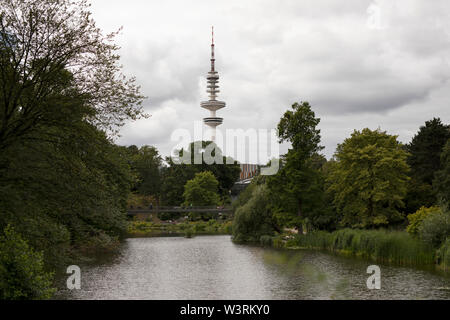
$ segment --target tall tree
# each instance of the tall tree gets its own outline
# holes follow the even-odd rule
[[[410,214],[415,212],[423,206],[429,207],[435,205],[437,201],[436,193],[432,186],[433,179],[436,173],[440,168],[441,162],[441,153],[446,142],[450,137],[450,126],[443,124],[439,118],[434,118],[421,127],[410,143],[406,146],[409,153],[408,162],[411,168],[410,175],[411,179],[408,183],[408,191],[405,200],[405,213]]]
[[[373,131],[367,128],[360,131],[356,131],[341,144],[337,148],[335,156],[336,162],[331,168],[329,178],[330,190],[334,195],[334,203],[338,212],[342,217],[341,223],[346,226],[368,228],[386,225],[389,223],[401,221],[402,217],[399,210],[404,205],[403,200],[406,193],[406,184],[409,178],[407,174],[409,169],[406,161],[407,153],[397,140],[397,136],[393,136],[379,130]]]
[[[291,143],[291,147],[286,155],[282,158],[282,166],[278,174],[268,179],[269,187],[272,193],[279,196],[279,203],[283,212],[288,215],[295,215],[293,222],[301,233],[304,220],[306,214],[312,214],[318,207],[319,203],[317,197],[320,193],[320,188],[318,182],[320,178],[316,166],[318,153],[324,148],[320,145],[320,131],[317,127],[321,120],[316,117],[308,102],[294,103],[291,110],[287,111],[281,119],[278,125],[279,143],[286,142]]]
[[[411,175],[418,181],[431,185],[433,181],[435,172],[440,169],[442,151],[446,143],[450,137],[450,125],[443,124],[439,118],[435,118],[426,122],[424,127],[423,125],[414,137],[411,142],[407,147],[409,153],[408,162],[411,168]]]
[[[433,183],[433,186],[438,195],[438,197],[448,205],[450,205],[450,138],[446,144],[441,155],[441,170],[437,171],[435,175],[435,179]]]
[[[85,116],[87,120],[98,127],[115,133],[127,118],[136,119],[144,114],[140,105],[143,99],[133,78],[129,79],[122,75],[117,52],[119,48],[113,41],[117,32],[105,35],[97,27],[89,11],[89,4],[83,0],[70,1],[66,0],[57,1],[51,0],[0,0],[0,150],[4,150],[19,139],[27,138],[29,134],[43,125],[56,122],[51,109],[57,107],[59,102],[55,99],[55,95],[65,94],[70,91],[74,98],[83,99],[85,104],[93,111]],[[71,74],[71,82],[62,83],[68,78],[61,79],[65,70]]]

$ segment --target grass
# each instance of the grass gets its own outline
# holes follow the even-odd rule
[[[289,241],[287,245],[304,248],[317,249],[321,249],[352,256],[358,256],[367,259],[383,263],[392,263],[400,265],[430,265],[435,263],[435,251],[432,247],[421,241],[412,237],[407,232],[397,231],[371,230],[364,230],[344,229],[332,233],[322,232],[322,231],[296,236],[294,240]]]
[[[134,236],[148,236],[171,235],[183,235],[189,237],[196,235],[231,235],[232,221],[226,221],[220,222],[215,220],[211,220],[207,222],[203,221],[174,223],[175,224],[165,223],[157,223],[146,221],[134,221],[130,222],[128,230],[129,235]]]

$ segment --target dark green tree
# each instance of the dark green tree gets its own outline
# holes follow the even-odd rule
[[[133,190],[142,195],[148,195],[159,196],[161,187],[161,175],[162,159],[157,149],[152,146],[142,146],[140,149],[135,146],[131,146],[127,148],[130,154],[130,158],[129,162],[132,168],[136,173],[137,180]]]
[[[317,168],[319,158],[318,153],[324,148],[320,145],[320,131],[317,127],[320,121],[312,110],[308,102],[304,102],[300,104],[296,103],[292,105],[292,110],[287,111],[281,119],[278,125],[278,131],[280,142],[291,142],[291,147],[286,155],[282,158],[282,165],[278,174],[269,178],[268,183],[269,189],[274,200],[274,211],[284,216],[280,219],[297,227],[301,233],[306,218],[317,213],[321,205],[322,192],[319,172]]]
[[[410,154],[408,158],[408,163],[412,169],[411,172],[412,177],[421,182],[431,185],[433,181],[435,172],[441,169],[441,154],[445,145],[450,138],[450,126],[443,124],[439,118],[435,118],[426,122],[424,127],[423,125],[414,137],[409,145],[407,145],[407,149]]]
[[[410,175],[411,179],[408,183],[408,191],[405,200],[405,214],[413,213],[423,206],[429,207],[435,205],[437,202],[436,192],[433,190],[432,183],[436,173],[440,169],[441,163],[441,153],[446,142],[450,137],[450,126],[443,124],[439,118],[434,118],[421,127],[410,143],[406,147],[409,153],[408,162],[411,168]]]
[[[441,170],[437,171],[435,175],[435,179],[433,183],[434,188],[440,200],[444,201],[448,205],[450,205],[450,138],[446,144],[441,155]]]

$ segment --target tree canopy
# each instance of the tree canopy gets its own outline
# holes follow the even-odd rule
[[[114,132],[128,119],[136,119],[144,115],[140,106],[143,99],[135,82],[134,78],[128,79],[122,74],[117,52],[119,48],[113,41],[118,32],[105,35],[96,25],[89,11],[89,6],[85,0],[68,1],[38,0],[0,0],[0,87],[0,144],[1,151],[18,139],[24,139],[33,131],[44,125],[58,122],[57,112],[63,102],[60,97],[65,95],[67,104],[71,99],[82,100],[84,104],[90,108],[90,112],[84,116],[89,122],[102,129]]]
[[[443,124],[439,118],[434,118],[433,120],[427,121],[413,138],[410,144],[407,145],[407,149],[409,153],[408,162],[411,168],[413,177],[419,181],[431,185],[433,181],[435,172],[441,169],[441,154],[445,145],[450,138],[450,126]]]
[[[208,171],[204,172],[196,173],[194,179],[188,181],[184,187],[184,191],[183,195],[184,199],[184,205],[187,206],[193,205],[194,206],[203,206],[218,205],[220,200],[218,193],[218,187],[219,183],[215,177],[211,172]]]
[[[385,225],[391,222],[401,221],[402,217],[399,210],[404,205],[403,200],[406,193],[406,186],[409,168],[406,162],[407,153],[398,141],[396,136],[389,135],[381,130],[371,130],[366,128],[361,131],[356,131],[341,144],[337,147],[335,164],[332,168],[329,178],[330,190],[334,195],[334,203],[338,212],[342,217],[341,224],[347,226],[367,228]]]

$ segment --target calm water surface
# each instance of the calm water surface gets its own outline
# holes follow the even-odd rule
[[[344,258],[320,252],[299,250],[281,251],[257,247],[234,245],[228,236],[204,236],[191,239],[179,238],[140,238],[128,239],[124,244],[119,255],[113,259],[109,258],[94,265],[81,266],[82,274],[82,290],[69,292],[65,290],[59,291],[59,298],[70,299],[201,299],[276,299],[450,299],[450,278],[436,273],[416,269],[381,265],[382,279],[382,290],[367,290],[366,283],[368,276],[366,269],[371,263],[357,259]]]

